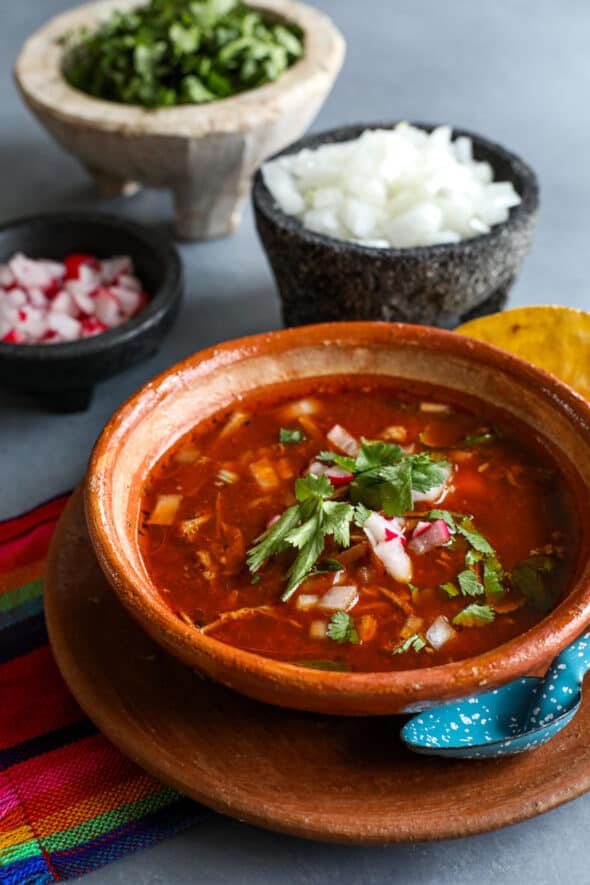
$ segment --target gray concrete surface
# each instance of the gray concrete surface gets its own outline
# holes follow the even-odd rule
[[[345,68],[314,128],[349,122],[399,118],[450,122],[482,132],[522,154],[539,173],[542,189],[542,211],[536,243],[512,296],[512,304],[557,303],[590,308],[590,287],[587,277],[590,189],[588,96],[590,92],[590,5],[587,1],[505,0],[489,3],[466,0],[315,0],[339,24],[350,44]],[[402,883],[406,885],[501,885],[515,880],[521,883],[585,885],[590,882],[590,851],[586,834],[590,825],[589,796],[535,820],[495,833],[448,843],[369,849],[321,845],[272,834],[215,816],[192,831],[87,877],[95,885],[226,883],[230,885],[308,885]],[[150,361],[99,387],[89,413],[58,417],[44,414],[25,399],[0,392],[0,519],[74,485],[81,477],[92,443],[112,410],[146,379],[179,358],[216,341],[280,326],[279,309],[273,283],[247,210],[242,229],[229,240],[181,247],[188,284],[182,316],[160,353]],[[46,138],[18,99],[9,70],[20,44],[43,20],[73,4],[67,0],[2,0],[0,7],[0,221],[50,208],[103,208],[167,228],[172,210],[167,195],[145,191],[129,201],[100,200],[77,163]]]

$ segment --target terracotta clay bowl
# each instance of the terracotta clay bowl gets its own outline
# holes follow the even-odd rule
[[[590,623],[590,405],[558,380],[507,352],[453,333],[419,326],[373,323],[341,323],[298,328],[229,342],[196,354],[148,383],[114,414],[104,430],[91,457],[85,495],[88,529],[99,563],[119,598],[148,634],[172,654],[230,688],[271,704],[330,714],[359,715],[403,713],[493,688],[543,667]],[[574,578],[569,595],[550,615],[522,636],[478,657],[426,669],[375,673],[348,673],[315,671],[279,662],[226,645],[182,621],[164,602],[146,574],[137,543],[141,493],[152,466],[172,444],[215,410],[231,407],[240,396],[261,386],[288,380],[348,373],[388,376],[422,382],[440,383],[504,410],[545,439],[559,459],[577,511],[581,534]]]
[[[91,32],[115,10],[127,10],[139,5],[142,0],[99,0],[65,12],[50,21],[29,38],[19,54],[15,68],[16,85],[33,114],[55,140],[78,159],[107,195],[134,193],[141,185],[170,189],[174,200],[177,235],[185,240],[199,240],[228,234],[238,226],[244,201],[248,198],[253,173],[266,157],[299,138],[317,114],[332,87],[345,56],[344,38],[326,15],[296,0],[256,0],[254,7],[276,18],[297,24],[304,33],[305,55],[273,83],[225,99],[204,104],[154,109],[100,100],[69,86],[62,73],[65,56],[64,35],[87,27]]]
[[[252,196],[257,229],[275,277],[281,298],[284,323],[290,326],[339,320],[378,320],[425,324],[451,328],[469,319],[501,310],[506,304],[510,288],[518,275],[532,243],[538,214],[539,190],[535,173],[522,159],[499,145],[470,131],[454,128],[452,137],[467,136],[472,140],[474,159],[490,163],[496,181],[511,181],[522,202],[512,209],[507,220],[493,227],[489,233],[458,242],[410,248],[372,248],[356,243],[337,239],[305,228],[299,219],[286,213],[279,207],[265,184],[260,170],[256,176]],[[347,126],[307,136],[281,152],[282,156],[358,138],[367,129],[391,129],[396,123],[391,121]],[[436,124],[417,122],[412,124],[430,132]]]

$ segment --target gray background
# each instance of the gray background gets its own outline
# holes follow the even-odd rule
[[[460,0],[315,0],[344,31],[349,47],[344,69],[314,128],[323,128],[349,122],[405,118],[449,122],[479,131],[522,154],[538,172],[542,188],[542,211],[536,243],[512,295],[511,304],[555,303],[590,308],[587,272],[590,165],[588,158],[590,71],[588,47],[590,8],[589,0],[573,0],[560,4],[547,0],[504,0],[488,3]],[[368,849],[321,845],[272,834],[215,816],[175,839],[89,876],[93,883],[302,883],[386,883],[457,885],[519,882],[553,885],[564,878],[572,885],[590,883],[590,852],[586,835],[590,821],[589,796],[535,820],[499,832],[449,843]],[[0,393],[0,518],[7,517],[74,485],[81,477],[93,441],[113,409],[147,378],[185,355],[220,340],[280,326],[280,315],[274,286],[247,209],[241,230],[228,240],[181,247],[187,278],[187,293],[181,318],[159,354],[154,359],[99,387],[91,410],[83,415],[54,417],[42,413],[26,399]],[[167,229],[172,211],[168,196],[148,190],[128,201],[100,200],[76,162],[48,140],[22,105],[12,84],[10,67],[23,40],[47,18],[73,4],[65,0],[0,0],[0,221],[42,210],[99,206]]]

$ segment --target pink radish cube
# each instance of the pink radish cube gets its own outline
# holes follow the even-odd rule
[[[109,288],[101,287],[94,296],[96,317],[108,328],[112,328],[119,324],[120,320],[120,305],[119,301]]]

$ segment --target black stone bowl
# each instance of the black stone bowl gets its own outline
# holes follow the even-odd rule
[[[455,129],[452,136],[465,135],[472,139],[474,159],[489,162],[494,171],[494,179],[512,182],[522,201],[511,211],[507,221],[493,227],[489,233],[456,243],[400,249],[371,248],[310,231],[297,219],[279,208],[258,171],[253,188],[253,202],[257,228],[273,271],[282,300],[284,323],[289,326],[344,320],[383,320],[432,325],[451,328],[463,321],[502,309],[506,304],[508,293],[530,248],[535,228],[539,201],[538,183],[534,172],[518,157],[498,145],[470,132]],[[367,129],[393,128],[394,122],[350,126],[312,135],[300,140],[276,156],[294,153],[307,148],[354,139]],[[431,131],[435,124],[416,123],[418,127]]]
[[[0,343],[0,386],[32,394],[46,410],[60,412],[84,411],[89,405],[95,384],[152,355],[157,349],[176,316],[183,290],[182,267],[177,251],[162,235],[139,224],[113,216],[86,212],[62,212],[20,219],[0,227],[0,263],[4,263],[18,250],[30,257],[61,260],[71,253],[90,253],[101,259],[127,253],[133,260],[137,275],[150,299],[146,307],[132,319],[111,330],[80,341],[39,345]]]

